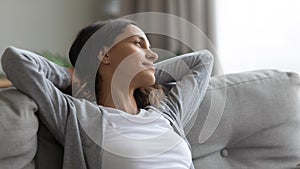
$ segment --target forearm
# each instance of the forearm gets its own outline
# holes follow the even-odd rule
[[[25,86],[30,84],[24,83],[24,80],[32,78],[33,74],[37,74],[37,73],[41,76],[43,76],[54,84],[57,88],[61,89],[65,89],[70,85],[71,81],[70,74],[67,68],[64,68],[53,63],[31,52],[19,49],[12,47],[8,47],[5,51],[2,57],[2,65],[3,69],[6,73],[9,80],[16,86]],[[33,78],[40,78],[38,75]]]
[[[155,74],[157,83],[160,84],[167,84],[167,83],[180,81],[183,77],[189,74],[193,71],[203,71],[203,68],[207,70],[210,75],[212,66],[213,62],[213,58],[211,54],[207,51],[205,50],[204,50],[196,52],[190,53],[172,58],[155,64],[156,68],[156,72]]]
[[[164,100],[163,103],[169,112],[171,114],[175,114],[180,120],[184,127],[189,121],[198,108],[204,97],[209,83],[213,62],[213,57],[209,51],[203,50],[196,52],[187,54],[177,57],[171,59],[163,62],[159,66],[164,71],[161,71],[156,74],[157,79],[160,84],[167,84],[171,82],[177,82],[173,86],[169,91],[167,95],[167,100]]]

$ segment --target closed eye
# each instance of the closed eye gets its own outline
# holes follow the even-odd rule
[[[141,47],[142,47],[142,45],[140,41],[136,41],[134,42],[133,42],[136,46]]]
[[[150,48],[150,43],[148,47],[147,46],[147,44],[145,38],[137,35],[135,35],[131,37],[133,41],[134,44],[139,47],[143,48],[147,49],[146,48]]]

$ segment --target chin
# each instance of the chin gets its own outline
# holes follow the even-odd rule
[[[144,70],[146,71],[143,71],[136,75],[134,79],[133,78],[133,83],[135,83],[138,88],[144,87],[148,87],[154,85],[156,80],[155,76],[153,71],[149,70]]]

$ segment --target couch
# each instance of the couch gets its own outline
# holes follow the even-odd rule
[[[185,129],[187,137],[191,144],[193,160],[196,169],[283,169],[300,168],[300,78],[296,73],[273,70],[258,70],[254,71],[223,75],[212,77],[207,93],[194,118]],[[43,169],[56,169],[61,168],[63,149],[55,140],[44,125],[39,122],[35,114],[37,107],[35,103],[28,97],[13,88],[0,89],[0,169],[17,169],[21,168],[30,169],[36,168]]]

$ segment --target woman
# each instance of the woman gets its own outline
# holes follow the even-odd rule
[[[2,57],[2,64],[8,78],[15,87],[35,100],[38,106],[38,116],[64,148],[64,156],[63,169],[97,169],[101,168],[118,169],[166,168],[183,169],[193,168],[190,148],[185,136],[184,127],[190,120],[204,96],[208,83],[213,60],[209,52],[201,51],[173,58],[153,65],[158,56],[151,50],[149,42],[143,31],[132,22],[124,19],[117,19],[94,23],[81,31],[74,42],[70,50],[69,57],[75,69],[75,77],[73,83],[73,97],[63,93],[71,84],[72,72],[65,68],[56,65],[33,53],[12,47],[7,48]],[[170,87],[161,95],[162,90],[159,84]]]

